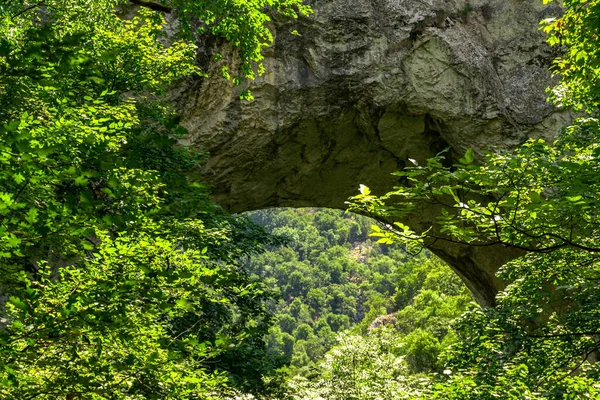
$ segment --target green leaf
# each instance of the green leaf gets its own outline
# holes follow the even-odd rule
[[[9,298],[9,302],[18,308],[24,311],[28,311],[29,308],[26,302],[19,298],[15,296],[10,296]]]
[[[75,179],[74,183],[78,186],[84,186],[88,184],[88,179],[85,175],[81,175]]]
[[[529,194],[529,196],[532,202],[535,203],[539,203],[541,200],[540,192],[536,191],[530,191]]]
[[[13,175],[13,180],[18,184],[20,184],[24,182],[25,181],[25,177],[20,173],[16,173],[14,174]]]
[[[38,210],[34,208],[30,208],[26,214],[25,219],[29,224],[33,224],[38,221]]]
[[[474,153],[473,149],[469,149],[465,154],[464,160],[465,160],[464,164],[472,164],[475,159],[475,151]]]

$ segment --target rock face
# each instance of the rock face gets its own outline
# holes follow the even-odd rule
[[[239,101],[240,88],[234,88],[217,73],[218,66],[209,67],[209,78],[188,83],[177,91],[175,98],[184,115],[184,124],[190,131],[189,142],[212,154],[203,171],[213,185],[216,201],[233,212],[280,206],[311,206],[343,208],[345,199],[357,192],[358,185],[362,183],[381,193],[398,183],[389,173],[403,168],[409,157],[420,162],[449,146],[453,157],[461,156],[469,147],[480,153],[488,149],[510,148],[533,136],[553,136],[570,117],[545,102],[545,88],[551,84],[548,67],[554,55],[544,43],[543,34],[538,30],[539,20],[561,13],[557,5],[542,5],[542,1],[497,0],[313,0],[314,16],[293,23],[275,24],[276,45],[266,51],[266,74],[250,84],[255,102]],[[494,293],[503,285],[492,276],[498,266],[515,255],[500,248],[473,249],[446,245],[432,249],[448,261],[465,281],[482,304],[493,304]],[[425,229],[430,226],[432,212],[425,211],[412,224]],[[204,43],[200,53],[209,54],[213,45]],[[301,33],[300,37],[290,34],[295,28]]]

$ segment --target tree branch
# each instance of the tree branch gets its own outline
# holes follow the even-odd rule
[[[524,335],[527,337],[534,338],[548,339],[561,338],[568,338],[573,336],[577,337],[578,336],[592,336],[599,335],[600,331],[592,331],[588,332],[578,332],[562,333],[542,335],[536,335],[528,334]]]
[[[143,0],[129,0],[130,3],[156,11],[167,13],[171,13],[173,9],[173,8],[160,4]]]
[[[30,6],[11,16],[12,19],[16,18],[25,13],[35,8],[41,7],[45,5],[42,1],[41,3],[35,4],[34,4]]]

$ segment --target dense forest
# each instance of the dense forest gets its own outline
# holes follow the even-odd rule
[[[563,0],[561,17],[543,20],[541,26],[558,55],[551,67],[557,84],[548,90],[549,102],[576,112],[557,138],[531,138],[516,146],[479,155],[472,149],[457,157],[449,148],[420,163],[408,158],[407,167],[396,173],[400,185],[379,196],[363,185],[347,204],[353,214],[317,209],[255,211],[247,216],[231,215],[216,204],[200,171],[210,155],[184,144],[187,132],[167,93],[174,83],[206,77],[199,65],[198,37],[206,35],[235,50],[235,64],[219,53],[208,57],[230,84],[240,86],[266,72],[263,51],[274,42],[271,23],[313,17],[313,9],[301,0],[6,0],[0,2],[0,398],[10,400],[39,399],[315,399],[476,399],[600,399],[600,228],[598,216],[600,208],[600,0]],[[427,250],[443,243],[461,248],[512,249],[514,257],[497,272],[503,287],[489,306],[476,305],[457,276]],[[424,212],[435,214],[431,228],[405,225]],[[252,91],[240,90],[243,101],[253,101]]]
[[[409,256],[400,245],[381,245],[367,235],[375,221],[368,218],[327,209],[282,209],[252,212],[249,216],[252,220],[265,227],[268,233],[286,238],[288,244],[250,258],[246,267],[251,277],[263,282],[278,295],[268,309],[277,318],[277,323],[270,331],[267,341],[269,351],[289,359],[288,374],[310,377],[320,374],[317,364],[332,347],[336,345],[338,336],[343,333],[362,338],[381,325],[395,328],[395,340],[407,344],[396,354],[405,358],[407,370],[414,374],[422,372],[441,372],[440,351],[452,343],[454,336],[449,324],[465,311],[471,299],[460,279],[438,259],[425,252],[418,256]]]

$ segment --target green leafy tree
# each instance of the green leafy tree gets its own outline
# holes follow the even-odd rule
[[[600,248],[600,234],[597,215],[600,203],[598,96],[598,19],[600,15],[600,3],[596,1],[565,1],[566,13],[558,19],[543,21],[551,45],[563,45],[566,50],[553,66],[562,76],[561,84],[553,89],[554,98],[562,105],[585,110],[587,114],[563,129],[561,134],[552,144],[540,139],[531,139],[515,150],[487,154],[475,165],[475,153],[471,149],[451,168],[441,160],[449,154],[440,154],[421,166],[414,166],[398,173],[408,183],[379,198],[365,188],[354,200],[354,209],[398,219],[417,213],[424,202],[437,204],[441,210],[436,229],[419,234],[400,222],[374,233],[385,242],[402,241],[415,250],[439,240],[477,246],[497,244],[521,250],[525,255],[503,266],[498,276],[512,283],[499,295],[496,309],[474,309],[459,326],[459,340],[449,356],[450,379],[436,387],[438,398],[451,399],[594,398],[599,396],[599,326],[597,314],[600,299],[597,285],[600,269],[597,253]]]
[[[307,324],[301,324],[295,329],[294,333],[294,337],[295,336],[297,340],[307,340],[313,337],[315,335],[311,326]]]
[[[232,42],[242,58],[241,68],[232,79],[253,78],[250,65],[260,65],[260,50],[271,41],[266,24],[269,12],[292,16],[309,12],[299,1],[174,2],[53,0],[41,2],[18,0],[0,4],[0,251],[1,291],[8,299],[1,309],[0,346],[0,395],[4,399],[107,398],[221,398],[231,391],[266,391],[269,381],[263,378],[277,367],[267,356],[263,339],[272,320],[264,306],[269,294],[233,262],[241,256],[257,252],[261,243],[270,243],[262,230],[244,220],[226,216],[209,201],[209,194],[194,173],[203,157],[175,144],[185,132],[178,124],[178,119],[160,97],[174,80],[200,73],[195,64],[196,49],[192,42],[191,26],[199,26]],[[166,39],[164,13],[178,13],[180,35]],[[118,16],[130,2],[141,7],[130,20]]]
[[[406,356],[405,359],[411,371],[415,373],[426,372],[436,372],[441,369],[440,360],[440,354],[443,349],[438,339],[432,333],[417,328],[409,333],[404,339],[404,344],[403,352]]]
[[[297,377],[289,382],[293,394],[290,398],[303,400],[322,399],[335,400],[339,399],[372,400],[379,399],[383,400],[416,398],[420,394],[426,392],[426,381],[410,376],[404,357],[400,353],[404,344],[393,330],[387,329],[381,329],[373,332],[367,337],[359,335],[341,335],[338,339],[338,345],[328,352],[320,366],[320,375],[315,379],[308,380],[301,377]]]

